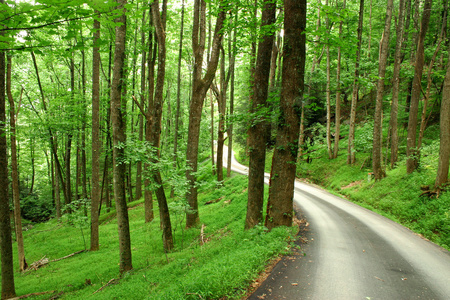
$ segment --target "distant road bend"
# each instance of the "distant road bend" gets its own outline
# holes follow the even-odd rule
[[[319,300],[334,299],[406,299],[450,299],[450,252],[422,238],[408,229],[384,217],[316,187],[297,181],[295,185],[294,198],[294,208],[301,217],[306,219],[309,224],[301,234],[308,241],[301,245],[304,256],[286,257],[276,265],[269,276],[248,299],[255,300],[268,299],[315,299]],[[242,174],[247,174],[248,168],[239,164],[233,156],[232,169]],[[268,183],[268,173],[265,181]]]

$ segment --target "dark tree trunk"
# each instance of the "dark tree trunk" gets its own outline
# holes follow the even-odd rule
[[[100,23],[98,20],[94,20],[93,49],[93,60],[92,83],[92,178],[91,201],[91,231],[90,250],[95,251],[99,250],[99,208],[101,196],[100,167],[100,154],[101,150],[100,127],[100,56],[98,43],[100,38]]]
[[[278,121],[276,142],[272,164],[269,192],[269,198],[267,206],[267,213],[265,223],[267,228],[271,229],[277,226],[292,226],[293,213],[293,197],[298,145],[301,105],[303,97],[304,83],[304,75],[306,54],[305,47],[306,38],[305,33],[307,8],[306,7],[306,0],[285,0],[284,3],[285,18],[284,23],[285,33],[284,35],[285,39],[283,53],[284,59],[282,71],[282,87],[280,101],[280,115]]]
[[[356,121],[356,110],[358,97],[359,85],[359,75],[360,71],[359,68],[361,48],[362,38],[363,21],[364,9],[364,0],[360,0],[359,20],[357,32],[358,36],[358,42],[356,51],[356,55],[355,72],[354,77],[352,99],[351,103],[350,120],[349,134],[348,141],[347,164],[353,164],[356,159],[354,147],[354,140]]]
[[[408,174],[412,173],[418,166],[419,162],[420,151],[416,146],[419,101],[420,99],[422,89],[421,84],[424,61],[424,42],[430,19],[431,12],[432,0],[425,0],[421,26],[418,39],[415,63],[415,70],[412,88],[411,99],[408,122],[407,143],[407,158],[406,165]]]
[[[195,0],[194,5],[194,18],[193,25],[192,42],[194,57],[192,96],[189,113],[188,139],[186,159],[188,168],[186,172],[186,177],[188,184],[188,190],[186,197],[190,208],[186,217],[186,227],[191,227],[199,222],[196,180],[196,176],[198,161],[198,153],[199,143],[200,125],[203,103],[207,92],[213,80],[218,63],[221,42],[223,34],[222,30],[225,18],[225,12],[222,6],[224,1],[220,2],[221,8],[217,19],[216,24],[211,55],[204,77],[202,79],[202,70],[205,42],[205,9],[206,5],[204,0]]]
[[[405,0],[400,0],[399,5],[399,11],[398,22],[396,32],[397,38],[396,42],[396,46],[394,58],[394,68],[392,78],[392,99],[391,103],[390,126],[391,152],[390,165],[393,169],[397,162],[398,158],[398,144],[399,140],[398,133],[398,110],[400,71],[401,60],[402,52],[401,54],[402,47],[404,27],[404,20]]]
[[[374,119],[373,142],[372,166],[375,180],[380,180],[387,175],[386,174],[381,165],[382,161],[382,116],[383,104],[384,84],[389,47],[389,42],[391,22],[392,18],[393,0],[388,0],[387,3],[384,32],[380,44],[379,64],[376,100],[376,105]]]
[[[272,50],[274,39],[274,32],[271,32],[264,36],[258,46],[258,51],[256,61],[255,73],[252,94],[250,100],[251,103],[250,112],[254,116],[248,132],[249,160],[248,195],[247,211],[245,225],[246,229],[252,228],[259,223],[263,222],[264,183],[265,162],[268,120],[264,108],[267,108],[267,101]],[[264,5],[261,27],[269,26],[275,22],[276,16],[276,4],[272,1],[267,1]]]
[[[11,227],[10,212],[8,194],[8,174],[7,152],[6,129],[5,131],[6,120],[5,75],[6,68],[5,61],[5,52],[0,49],[0,174],[2,174],[0,177],[0,241],[1,275],[1,285],[2,283],[1,299],[6,299],[15,297],[14,271],[13,266],[13,254],[11,232]],[[0,0],[0,2],[3,6],[4,1]],[[4,36],[1,32],[0,36]]]
[[[132,269],[132,261],[130,235],[126,195],[125,179],[126,173],[126,164],[120,161],[124,158],[124,148],[118,146],[126,143],[126,125],[123,113],[122,93],[123,85],[125,61],[126,29],[126,10],[124,6],[128,2],[125,0],[118,0],[119,5],[116,9],[123,10],[123,15],[117,18],[114,22],[122,24],[114,29],[116,38],[115,45],[114,61],[113,76],[111,88],[111,116],[113,131],[113,162],[114,184],[114,195],[116,206],[119,237],[120,257],[120,274]]]
[[[444,82],[444,86],[442,94],[442,99],[440,115],[440,149],[439,156],[438,169],[435,184],[435,188],[440,188],[443,184],[448,182],[449,174],[450,148],[450,54],[449,56],[449,60],[447,64],[447,68],[446,75]]]

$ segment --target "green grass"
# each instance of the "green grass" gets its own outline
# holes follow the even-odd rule
[[[260,227],[252,230],[243,231],[247,197],[246,187],[247,181],[246,176],[234,175],[225,181],[225,185],[221,190],[204,184],[199,199],[200,226],[185,230],[183,215],[174,212],[171,217],[174,232],[175,251],[166,255],[163,250],[161,232],[159,228],[159,217],[150,223],[144,223],[144,210],[138,201],[132,204],[129,213],[133,261],[134,269],[99,292],[94,293],[119,275],[119,256],[117,221],[110,216],[104,217],[100,230],[100,250],[96,252],[87,251],[66,259],[51,263],[35,271],[15,274],[17,295],[48,291],[62,292],[61,299],[216,299],[224,297],[231,299],[239,299],[243,295],[250,284],[273,258],[287,251],[291,238],[294,234],[293,228],[277,228],[269,232]],[[24,233],[26,257],[29,264],[46,256],[50,261],[84,249],[84,240],[80,229],[54,220],[39,224]],[[206,243],[200,245],[200,235],[202,224]],[[89,228],[83,228],[85,239],[89,245]],[[204,205],[208,200],[221,199],[218,203]],[[30,299],[48,299],[50,295],[42,295]],[[204,180],[211,179],[208,174]]]

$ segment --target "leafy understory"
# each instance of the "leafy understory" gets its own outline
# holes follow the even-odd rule
[[[201,224],[195,228],[183,229],[183,222],[176,212],[172,213],[174,223],[178,221],[179,225],[174,227],[175,251],[164,254],[158,217],[150,223],[144,223],[144,208],[136,201],[129,210],[133,260],[133,270],[118,279],[118,243],[117,222],[113,217],[100,226],[100,250],[96,252],[85,251],[58,261],[54,260],[85,249],[84,238],[89,240],[89,228],[81,222],[72,221],[73,226],[61,226],[54,219],[46,223],[37,224],[31,229],[25,232],[26,255],[29,262],[37,261],[45,256],[50,261],[38,269],[16,274],[17,295],[21,295],[49,291],[54,293],[35,296],[31,299],[47,299],[57,294],[63,299],[237,299],[243,296],[251,283],[272,259],[289,250],[290,242],[295,234],[294,228],[277,228],[269,232],[262,226],[247,231],[243,231],[247,196],[245,176],[235,175],[225,181],[224,187],[217,189],[206,186],[199,198],[201,214]],[[171,203],[176,210],[178,200],[174,199]]]

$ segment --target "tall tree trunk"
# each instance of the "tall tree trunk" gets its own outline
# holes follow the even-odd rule
[[[447,11],[445,9],[442,22],[441,29],[437,43],[437,45],[432,57],[429,63],[427,74],[427,86],[423,101],[421,119],[417,148],[420,149],[421,147],[424,134],[428,120],[427,115],[428,104],[430,97],[431,91],[433,67],[440,49],[443,40],[446,27],[447,23]],[[448,5],[445,1],[444,6]]]
[[[340,132],[341,107],[341,93],[342,95],[341,86],[341,65],[342,51],[341,46],[338,46],[337,62],[336,73],[336,97],[335,120],[335,137],[333,154],[333,158],[337,158],[339,150]],[[343,19],[341,19],[339,26],[339,38],[342,39],[343,29]],[[344,0],[343,3],[342,9],[346,9],[346,0]]]
[[[6,125],[6,117],[5,76],[6,71],[5,58],[5,52],[0,49],[0,174],[2,174],[0,177],[0,242],[1,276],[1,299],[6,299],[15,297],[16,293],[15,292],[13,259],[13,255],[11,233],[11,227],[10,212],[8,194],[8,175],[7,150],[7,145],[5,125]],[[4,4],[4,0],[0,0],[0,4]],[[3,32],[0,32],[0,37],[3,36]]]
[[[246,229],[252,228],[259,223],[263,222],[264,183],[265,162],[267,134],[267,114],[265,111],[267,104],[272,47],[274,39],[274,32],[270,31],[262,38],[258,46],[258,51],[256,61],[255,73],[251,99],[250,113],[254,116],[248,131],[249,159],[248,190],[248,194],[247,211],[245,225]],[[265,1],[261,19],[261,28],[266,28],[274,24],[276,17],[276,4],[272,1]]]
[[[440,115],[440,147],[439,156],[438,167],[435,184],[435,188],[440,188],[444,184],[448,182],[449,176],[450,148],[450,54],[449,59],[447,64],[447,68],[442,95],[442,99]]]
[[[267,213],[265,223],[267,228],[271,229],[278,226],[292,226],[293,213],[293,197],[298,145],[301,104],[303,96],[306,53],[305,45],[306,37],[304,33],[306,25],[306,17],[307,13],[306,0],[285,0],[284,5],[285,17],[284,21],[285,39],[283,54],[284,58],[282,73],[282,87],[280,101],[280,115],[278,121],[277,136],[272,165],[269,190],[269,199],[267,205]]]
[[[10,125],[11,169],[12,189],[14,208],[14,215],[16,236],[18,251],[19,268],[22,273],[27,267],[25,256],[22,228],[20,200],[19,176],[18,171],[17,147],[16,142],[16,118],[20,108],[19,106],[16,113],[14,100],[11,91],[11,56],[8,55],[7,60],[7,69],[6,90],[10,107]],[[20,97],[22,97],[23,88]]]
[[[391,22],[392,18],[393,0],[388,0],[387,3],[384,32],[380,43],[379,62],[378,76],[376,100],[376,104],[374,120],[373,142],[372,166],[375,180],[380,180],[386,176],[381,164],[382,162],[382,116],[383,104],[384,84],[389,47],[389,42]]]
[[[100,167],[100,154],[101,150],[100,127],[100,60],[99,45],[98,45],[100,37],[100,23],[98,20],[94,20],[93,30],[94,28],[93,39],[93,60],[92,83],[92,178],[91,201],[91,229],[90,250],[95,251],[99,250],[99,208],[101,196]]]
[[[330,46],[329,35],[331,34],[331,30],[329,17],[327,12],[326,19],[326,54],[327,58],[326,75],[327,80],[326,89],[326,138],[328,154],[329,159],[333,159],[333,152],[331,138],[331,80],[331,75],[330,77],[331,69]],[[326,6],[328,6],[328,0],[326,0]]]
[[[400,0],[399,5],[399,9],[398,22],[396,32],[397,37],[394,58],[394,68],[392,78],[392,96],[391,105],[390,122],[389,126],[390,128],[391,150],[391,154],[390,165],[393,169],[398,160],[398,145],[399,141],[398,132],[398,112],[399,92],[400,70],[402,55],[401,51],[402,47],[404,27],[404,20],[405,0]]]
[[[173,166],[175,171],[177,169],[178,151],[178,143],[180,127],[181,98],[181,74],[182,58],[183,42],[184,24],[185,4],[184,0],[182,0],[180,31],[180,38],[178,50],[177,78],[177,87],[176,110],[175,121],[174,142],[173,159],[174,161]],[[172,188],[171,193],[171,197],[175,196],[174,195],[174,188]]]
[[[159,1],[155,0],[152,4],[152,17],[158,43],[158,66],[157,79],[155,91],[153,113],[151,118],[152,120],[152,129],[151,127],[152,138],[151,142],[152,146],[156,148],[158,152],[157,158],[153,159],[152,163],[156,164],[159,160],[162,113],[163,101],[163,94],[165,74],[166,46],[165,39],[165,20],[164,16],[166,12],[167,4],[167,0],[163,0],[162,18],[160,15],[159,8]],[[170,215],[161,176],[159,168],[153,171],[153,178],[157,186],[155,191],[158,202],[163,233],[163,238],[164,248],[166,252],[170,252],[173,248],[173,242]]]
[[[232,47],[230,47],[229,57],[230,65],[231,80],[230,85],[230,97],[229,116],[233,116],[234,112],[234,101],[235,79],[235,60],[237,51],[237,47],[236,26],[233,32],[233,36]],[[228,143],[227,164],[227,177],[231,177],[231,167],[233,147],[233,123],[231,120],[228,124],[227,134],[228,136]],[[235,25],[237,22],[238,12],[236,12],[234,19]],[[229,41],[231,42],[231,37]]]
[[[190,208],[187,213],[186,222],[186,227],[191,227],[198,223],[199,219],[197,197],[196,176],[198,161],[198,152],[199,144],[200,124],[204,99],[214,77],[217,68],[219,57],[220,47],[223,34],[222,30],[225,18],[224,1],[220,1],[220,11],[216,22],[211,57],[207,66],[205,75],[202,78],[202,71],[205,42],[205,10],[206,4],[204,0],[194,0],[194,14],[192,38],[192,43],[194,58],[192,96],[189,112],[188,138],[186,159],[188,168],[186,171],[186,177],[188,184],[188,190],[186,197]]]
[[[356,121],[356,110],[358,97],[359,83],[359,72],[360,74],[359,66],[361,53],[362,33],[363,26],[364,4],[364,0],[360,0],[359,20],[357,32],[358,38],[356,53],[356,58],[353,88],[350,116],[350,122],[348,142],[347,160],[347,164],[353,164],[356,158],[355,154],[354,145],[354,140]]]
[[[420,97],[422,88],[421,89],[421,84],[424,60],[424,42],[430,18],[431,12],[432,0],[425,0],[423,13],[421,26],[418,39],[415,63],[415,70],[412,88],[411,99],[408,122],[407,143],[407,158],[406,165],[408,174],[412,173],[418,166],[419,162],[420,151],[416,146],[417,127],[418,119],[418,110]]]
[[[125,61],[126,29],[126,0],[118,0],[118,10],[123,10],[123,14],[115,20],[116,24],[122,24],[115,27],[115,33],[116,39],[115,44],[114,61],[113,76],[111,88],[111,116],[113,131],[113,162],[114,184],[114,195],[116,206],[119,237],[120,259],[120,274],[132,269],[132,258],[128,214],[126,198],[125,176],[126,174],[126,164],[121,161],[124,155],[124,149],[122,145],[126,142],[126,123],[124,122],[122,97]]]

